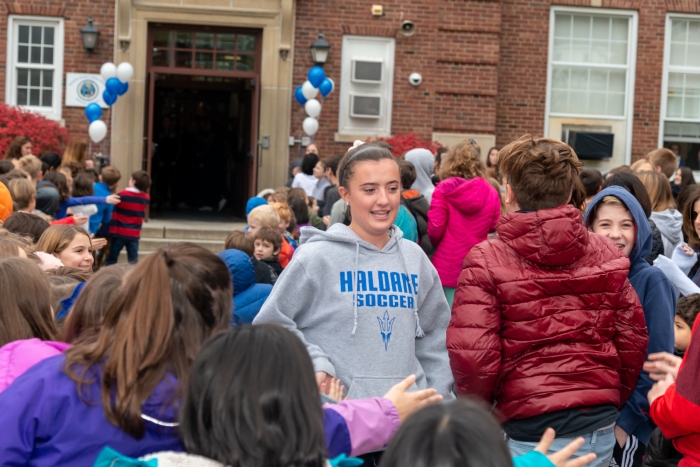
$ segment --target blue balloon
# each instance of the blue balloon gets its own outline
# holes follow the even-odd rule
[[[314,66],[309,70],[308,75],[308,80],[315,88],[319,88],[323,82],[326,78],[325,70],[319,66]]]
[[[91,123],[99,119],[102,115],[102,109],[97,103],[91,103],[86,106],[85,114],[89,122]]]
[[[106,82],[106,88],[109,93],[115,96],[118,96],[121,89],[122,85],[121,81],[117,78],[115,77],[111,77],[113,78],[109,78]]]
[[[326,78],[324,80],[319,87],[320,92],[324,98],[330,94],[333,89],[333,85],[331,81],[330,80]]]
[[[297,87],[294,94],[295,98],[299,104],[303,105],[308,101],[305,97],[302,92],[302,86]]]
[[[119,91],[118,94],[120,96],[124,94],[128,91],[129,87],[129,86],[128,82],[121,82],[121,86]]]
[[[117,95],[111,93],[107,90],[106,89],[103,93],[103,99],[105,103],[109,106],[112,106],[117,100]]]

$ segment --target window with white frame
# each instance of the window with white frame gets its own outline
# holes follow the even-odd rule
[[[622,118],[626,117],[627,101],[629,95],[632,55],[634,40],[632,20],[634,16],[627,14],[588,13],[564,10],[554,10],[550,63],[549,115],[597,118]]]
[[[700,16],[680,15],[669,15],[667,19],[664,65],[664,94],[662,111],[663,129],[663,137],[675,141],[697,142],[700,138]]]
[[[8,29],[6,79],[6,104],[20,106],[57,120],[61,118],[63,57],[63,18],[9,16]]]
[[[390,135],[392,103],[394,48],[395,43],[393,38],[357,36],[345,36],[343,40],[339,126],[339,134],[354,135],[370,135],[383,136]]]

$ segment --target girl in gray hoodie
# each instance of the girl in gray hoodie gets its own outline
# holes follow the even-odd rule
[[[301,244],[290,263],[278,280],[270,296],[253,323],[275,323],[290,329],[304,342],[311,357],[319,386],[338,377],[348,390],[347,396],[352,399],[381,396],[397,383],[413,373],[417,376],[414,389],[434,388],[445,397],[450,398],[453,382],[445,342],[450,313],[437,272],[418,245],[402,239],[402,232],[394,224],[400,204],[401,189],[399,169],[389,150],[357,141],[340,163],[338,172],[339,192],[351,217],[351,226],[336,224],[324,232],[308,227],[301,229]]]

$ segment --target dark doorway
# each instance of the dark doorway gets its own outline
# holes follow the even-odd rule
[[[219,28],[207,26],[150,24],[149,29],[146,147],[145,166],[153,177],[151,217],[198,218],[227,220],[233,217],[244,218],[246,200],[256,192],[261,37],[260,30]]]
[[[254,79],[181,75],[158,73],[155,77],[153,127],[153,143],[151,165],[153,180],[151,213],[153,217],[179,217],[194,214],[220,213],[224,215],[243,217],[249,190],[249,174],[252,162],[251,145],[251,117],[254,92]]]

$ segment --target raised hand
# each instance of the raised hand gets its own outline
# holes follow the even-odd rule
[[[596,459],[596,454],[591,453],[569,460],[584,443],[584,438],[580,437],[574,440],[561,450],[549,455],[547,453],[555,438],[555,432],[552,428],[548,428],[543,435],[539,443],[534,450],[546,455],[549,460],[557,467],[582,467],[590,463]]]
[[[652,353],[648,357],[648,361],[644,363],[643,370],[649,373],[651,380],[660,381],[664,380],[667,374],[671,374],[674,379],[677,378],[678,371],[683,359],[667,352]]]
[[[330,398],[334,400],[339,401],[343,400],[344,391],[345,387],[341,383],[340,379],[332,378],[330,383],[325,382],[321,383],[320,391],[325,394]]]
[[[416,411],[426,406],[439,402],[443,399],[442,395],[438,395],[436,389],[428,389],[412,392],[406,392],[416,380],[416,375],[411,375],[394,386],[384,395],[384,398],[391,400],[397,409],[401,421]]]

